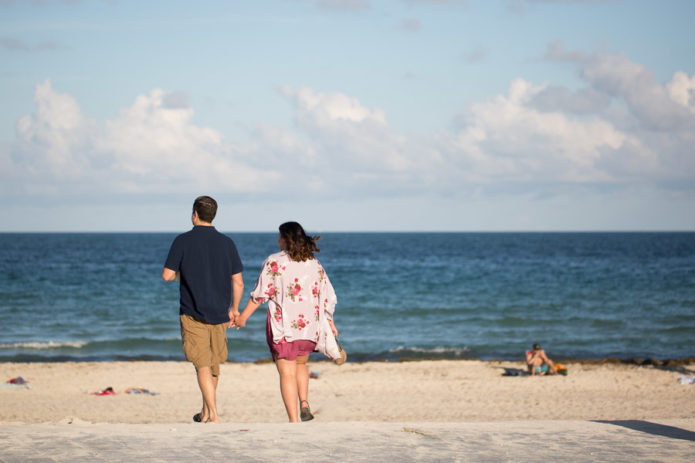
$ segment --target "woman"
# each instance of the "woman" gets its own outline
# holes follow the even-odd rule
[[[278,245],[281,251],[271,255],[264,262],[254,289],[242,313],[232,322],[238,327],[244,327],[248,319],[261,304],[268,301],[266,329],[266,339],[280,376],[281,393],[290,422],[298,422],[297,403],[299,399],[302,421],[313,420],[308,401],[309,370],[306,363],[311,352],[315,350],[320,333],[319,326],[320,315],[325,316],[334,335],[338,334],[333,321],[334,307],[337,301],[332,285],[318,260],[314,257],[314,252],[320,252],[315,243],[320,237],[308,237],[299,222],[286,222],[279,227]]]

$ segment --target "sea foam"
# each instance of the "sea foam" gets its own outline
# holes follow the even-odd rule
[[[57,349],[66,347],[80,349],[89,343],[87,342],[78,341],[66,342],[61,342],[50,341],[46,342],[23,342],[7,344],[0,344],[0,349],[34,349],[38,350],[47,349]]]

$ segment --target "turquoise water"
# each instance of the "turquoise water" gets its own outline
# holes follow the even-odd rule
[[[695,233],[326,233],[321,240],[319,256],[338,294],[336,318],[341,340],[352,360],[395,359],[402,357],[483,358],[519,359],[532,342],[539,342],[556,358],[646,357],[678,358],[695,356]],[[178,322],[178,286],[160,280],[162,265],[175,234],[0,234],[0,361],[91,360],[139,359],[150,360],[182,360]],[[265,257],[276,250],[276,233],[232,233],[244,263],[245,301]],[[247,361],[268,357],[264,336],[264,315],[258,312],[244,330],[229,332],[230,360]]]

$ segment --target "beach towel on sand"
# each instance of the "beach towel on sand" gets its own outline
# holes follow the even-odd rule
[[[30,388],[26,380],[20,376],[18,377],[12,378],[1,384],[4,389],[8,389],[23,388],[28,389]]]
[[[124,391],[128,394],[140,394],[153,395],[157,395],[160,393],[154,392],[153,392],[145,388],[137,387],[135,388],[129,388]]]
[[[103,396],[115,395],[116,393],[111,386],[106,388],[100,391],[91,393],[92,395]]]
[[[525,370],[517,368],[504,368],[505,372],[501,375],[504,376],[522,376],[528,374]]]

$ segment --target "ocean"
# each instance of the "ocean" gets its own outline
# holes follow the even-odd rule
[[[632,358],[682,358],[695,356],[695,233],[654,233],[323,233],[319,257],[339,297],[335,317],[341,341],[351,361],[396,360],[403,358],[466,358],[519,360],[535,341],[555,359]],[[178,284],[161,281],[161,270],[175,233],[0,233],[0,361],[182,360],[178,315]],[[276,233],[228,233],[235,240],[245,267],[243,308],[265,257],[276,250]],[[228,330],[229,360],[245,362],[269,358],[264,335],[265,315],[260,308],[242,331]]]

